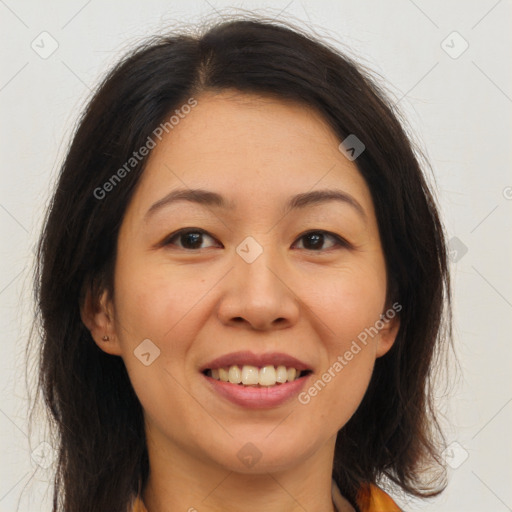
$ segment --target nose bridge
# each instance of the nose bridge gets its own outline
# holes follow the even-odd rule
[[[229,283],[220,308],[221,318],[226,322],[243,319],[257,329],[264,329],[269,327],[277,321],[289,323],[296,321],[298,314],[298,306],[294,294],[287,285],[286,272],[286,263],[281,256],[279,250],[270,243],[272,235],[259,237],[264,243],[251,236],[243,240],[236,248],[234,266]]]
[[[269,301],[277,295],[282,295],[283,280],[278,278],[278,274],[284,272],[284,263],[281,259],[278,251],[272,241],[272,234],[258,236],[259,242],[254,236],[248,236],[237,246],[236,251],[239,260],[235,262],[236,271],[240,276],[248,293],[253,297],[253,299],[261,295]]]

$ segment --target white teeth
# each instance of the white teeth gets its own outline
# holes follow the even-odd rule
[[[253,366],[249,366],[243,365],[242,371],[241,382],[245,385],[257,385],[259,382],[259,371],[258,367]]]
[[[242,380],[242,375],[240,370],[238,366],[231,366],[228,371],[229,381],[230,382],[234,384],[239,384]]]
[[[264,366],[259,372],[259,382],[260,386],[272,386],[276,384],[276,371],[274,366]]]
[[[268,387],[293,381],[299,378],[301,372],[292,367],[288,368],[283,365],[276,366],[270,365],[260,368],[250,365],[245,365],[241,367],[237,365],[223,368],[212,369],[207,372],[208,375],[217,380],[234,384],[240,384],[248,386],[258,386]]]
[[[285,366],[281,365],[277,367],[276,376],[276,381],[280,383],[285,383],[287,380],[287,370]]]

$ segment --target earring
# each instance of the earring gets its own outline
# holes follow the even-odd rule
[[[109,341],[109,336],[105,335],[102,337],[103,342],[104,341]]]

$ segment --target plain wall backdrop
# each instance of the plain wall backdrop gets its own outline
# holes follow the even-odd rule
[[[512,181],[511,164],[512,128],[512,41],[510,0],[451,1],[401,0],[386,1],[285,0],[277,2],[203,0],[147,1],[54,0],[49,2],[0,0],[0,58],[1,158],[0,223],[1,234],[0,299],[2,333],[0,367],[0,511],[51,511],[52,451],[44,430],[29,433],[27,390],[24,369],[24,351],[33,315],[31,303],[33,252],[54,180],[82,107],[99,80],[126,50],[146,37],[182,23],[238,12],[237,7],[310,26],[321,36],[375,71],[406,115],[416,141],[429,158],[434,171],[442,213],[450,241],[454,291],[455,343],[460,366],[459,377],[448,398],[440,402],[445,418],[448,447],[444,454],[450,466],[448,488],[437,500],[422,502],[395,496],[406,511],[469,512],[498,512],[512,510],[512,443],[510,434],[512,419],[512,345],[509,340],[512,326]]]

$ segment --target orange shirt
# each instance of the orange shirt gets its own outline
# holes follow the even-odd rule
[[[357,502],[362,512],[401,512],[399,508],[387,493],[376,486],[372,485],[361,489]],[[337,485],[333,482],[333,502],[339,509],[341,495]],[[147,512],[143,502],[139,497],[136,498],[132,512]],[[370,495],[369,503],[365,508],[363,498],[368,494]]]
[[[374,485],[370,485],[369,487],[361,489],[357,499],[357,503],[362,512],[401,512],[400,509],[389,495],[381,489]],[[366,508],[364,505],[363,496],[368,495],[369,493],[369,500]]]

